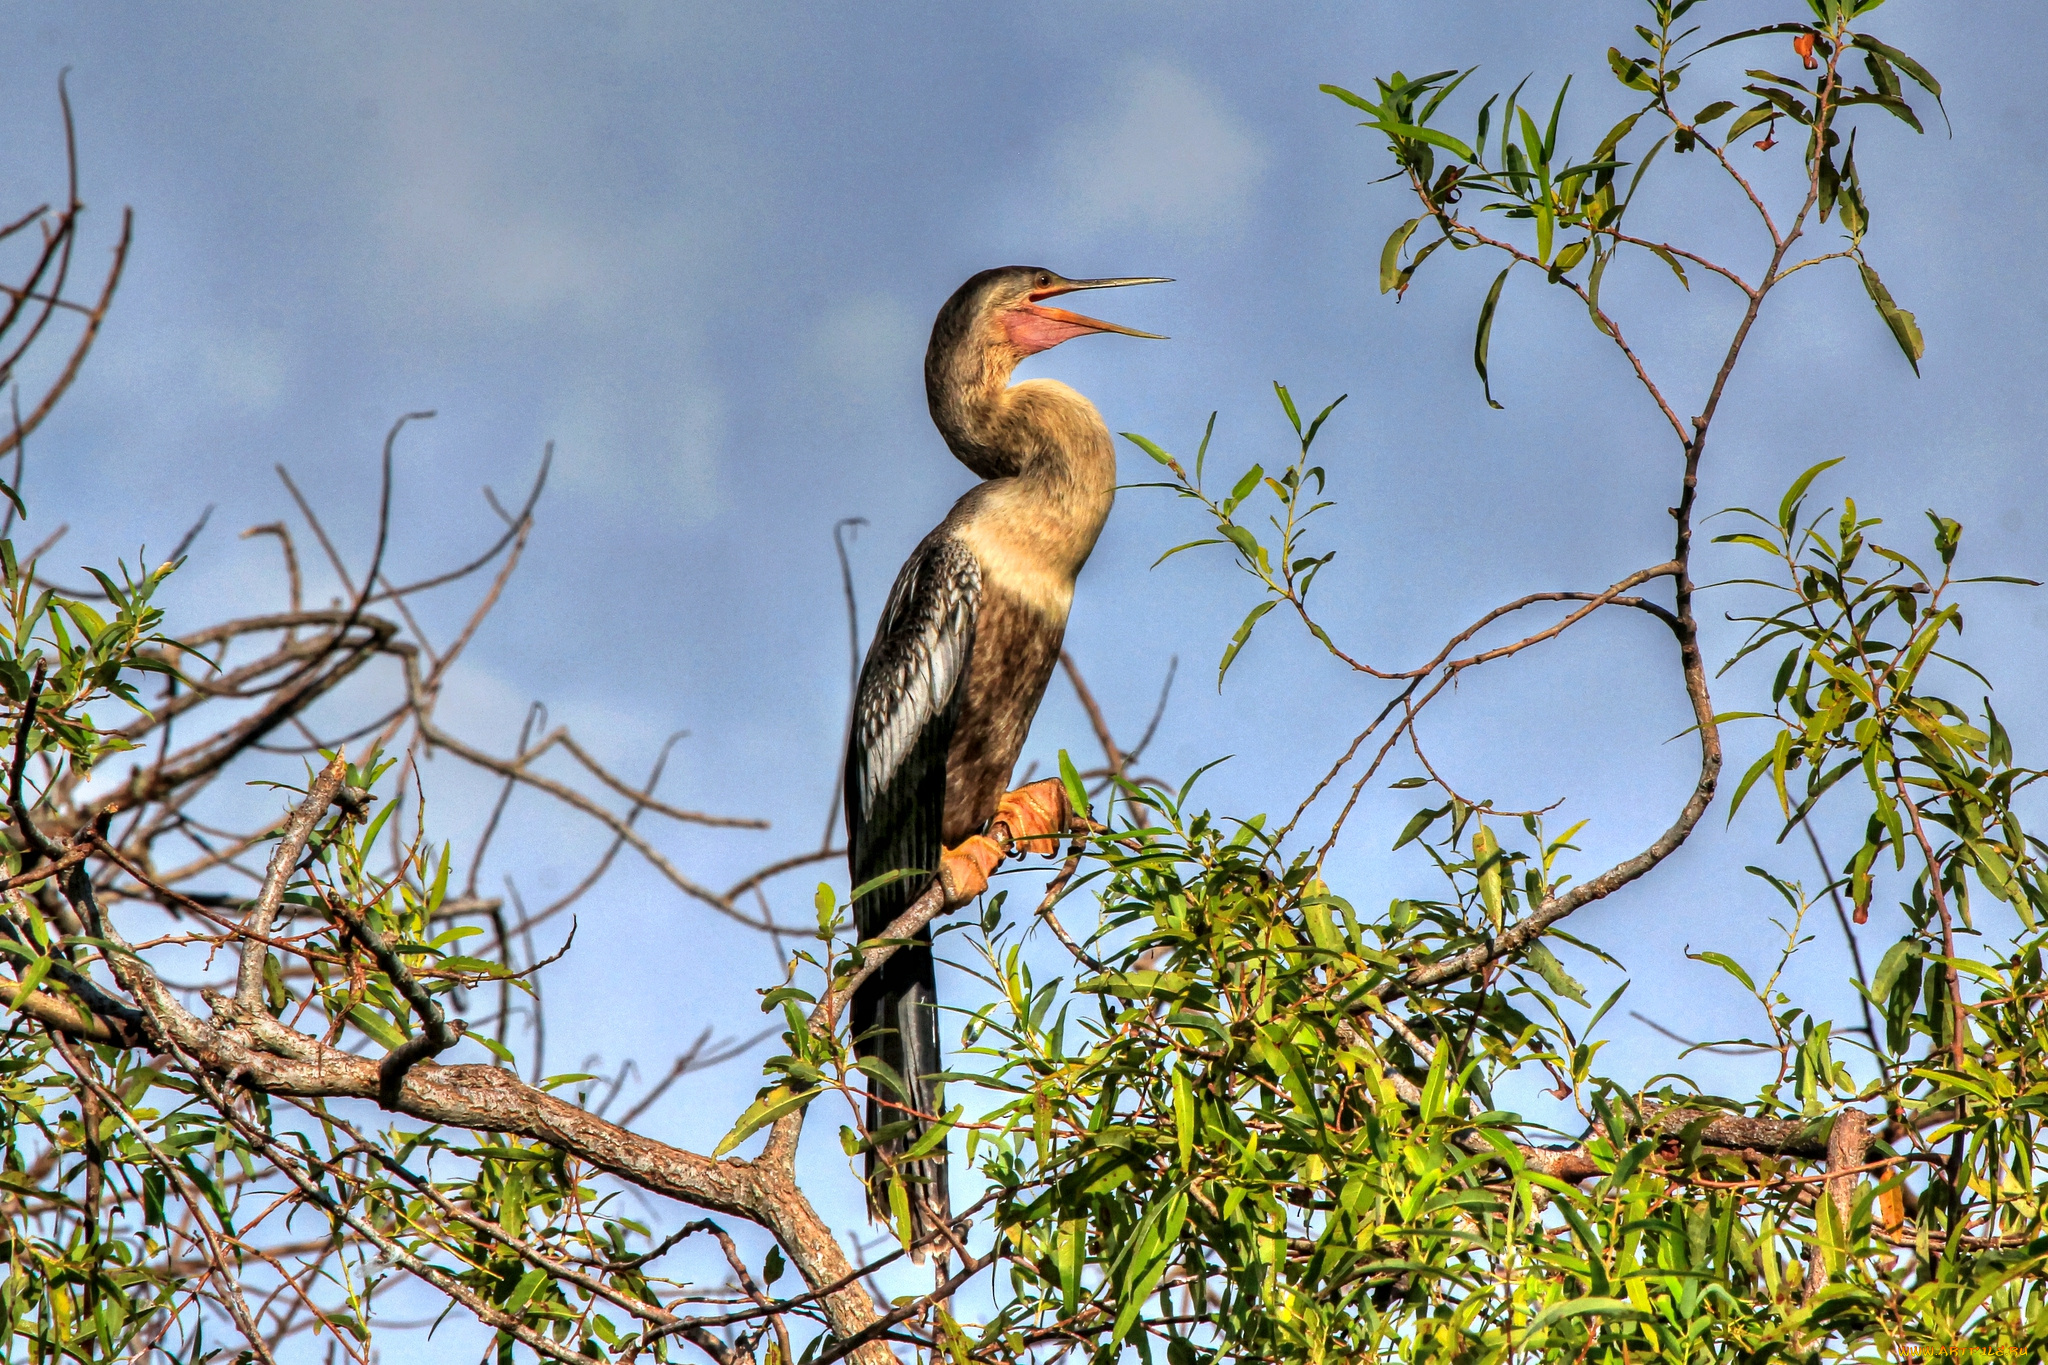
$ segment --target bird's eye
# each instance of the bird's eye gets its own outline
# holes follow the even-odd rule
[[[1041,286],[1050,285],[1050,277],[1046,274],[1042,273],[1038,276],[1037,283]]]

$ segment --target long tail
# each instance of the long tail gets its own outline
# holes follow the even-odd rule
[[[896,1134],[871,1147],[866,1162],[870,1217],[894,1227],[900,1209],[907,1203],[913,1240],[920,1243],[951,1213],[947,1174],[947,1148],[944,1140],[917,1161],[899,1160],[931,1126],[920,1115],[943,1115],[943,1086],[934,1076],[942,1069],[933,954],[928,930],[923,930],[916,943],[898,950],[857,990],[851,1007],[857,1056],[879,1060],[904,1081],[905,1093],[895,1093],[885,1081],[869,1076],[866,1122],[871,1135],[894,1127]],[[898,885],[923,889],[913,879]]]

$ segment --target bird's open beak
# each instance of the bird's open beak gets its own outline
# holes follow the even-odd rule
[[[1077,291],[1170,282],[1169,277],[1124,277],[1086,280],[1062,280],[1048,287],[1032,291],[1028,296],[1030,303],[1025,306],[1028,311],[1063,327],[1073,329],[1070,335],[1085,331],[1108,332],[1148,339],[1169,339],[1164,336],[1118,325],[1060,309],[1034,306],[1041,300]]]

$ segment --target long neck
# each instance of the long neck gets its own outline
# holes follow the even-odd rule
[[[1070,584],[1092,549],[1114,501],[1115,453],[1108,429],[1091,402],[1066,385],[1045,378],[1007,384],[1016,359],[1002,356],[986,361],[990,348],[947,364],[940,356],[928,357],[927,378],[933,418],[955,455],[987,481],[962,501],[959,514]]]
[[[1020,356],[1008,345],[972,334],[974,319],[948,311],[939,320],[926,355],[925,374],[930,415],[953,454],[984,480],[1019,474],[1031,452],[1019,445],[1019,436],[1005,419],[1009,381]]]

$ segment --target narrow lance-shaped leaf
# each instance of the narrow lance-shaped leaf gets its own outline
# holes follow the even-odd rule
[[[1662,260],[1672,271],[1682,286],[1689,291],[1689,280],[1679,259],[1670,250],[1658,245],[1651,245],[1646,248]]]
[[[1389,120],[1381,120],[1360,125],[1374,128],[1393,137],[1424,142],[1451,152],[1467,164],[1478,161],[1475,152],[1459,139],[1435,129]]]
[[[1085,784],[1066,750],[1062,749],[1058,755],[1059,773],[1073,809],[1084,817],[1091,813]]]
[[[1810,24],[1788,22],[1740,31],[1726,35],[1707,44],[1697,51],[1703,52],[1730,43],[1754,37],[1782,34],[1802,35],[1811,32]]]
[[[1859,259],[1858,265],[1864,285],[1875,306],[1911,365],[1915,374],[1919,375],[1918,363],[1924,354],[1924,339],[1913,314],[1898,307],[1875,270]]]
[[[1502,410],[1505,406],[1492,397],[1488,372],[1488,356],[1491,330],[1497,305],[1505,282],[1513,267],[1512,263],[1498,275],[1491,287],[1480,312],[1475,342],[1474,360],[1476,369],[1482,381],[1483,392],[1489,407]]]
[[[1243,646],[1247,643],[1258,620],[1278,603],[1278,599],[1269,598],[1253,607],[1232,639],[1222,656],[1219,666],[1218,687],[1220,692],[1224,677]]]
[[[821,1092],[816,1089],[793,1091],[787,1087],[779,1086],[770,1090],[751,1104],[713,1151],[714,1158],[723,1156],[738,1146],[755,1132],[791,1111],[805,1106]]]
[[[1287,388],[1276,380],[1273,387],[1298,437],[1301,433],[1302,427],[1298,411]],[[1248,476],[1248,482],[1254,485],[1257,481],[1255,476]],[[1232,495],[1240,500],[1244,492],[1237,492]],[[1249,491],[1245,483],[1240,483],[1239,488]]]
[[[1550,989],[1562,997],[1582,1006],[1589,1005],[1581,984],[1569,975],[1554,954],[1539,940],[1528,945],[1521,957],[1524,964],[1536,971]]]
[[[1800,503],[1807,489],[1818,475],[1837,464],[1842,463],[1846,457],[1837,457],[1814,464],[1797,477],[1782,499],[1778,513],[1779,527],[1789,533],[1793,528]]]
[[[1325,407],[1310,424],[1302,439],[1304,453],[1315,439],[1320,428],[1337,407],[1349,397],[1345,393]]]
[[[1376,117],[1384,117],[1385,112],[1383,108],[1344,88],[1331,84],[1320,84],[1319,90],[1335,97],[1365,112],[1371,113]]]
[[[1945,106],[1942,102],[1942,88],[1939,81],[1921,64],[1903,52],[1865,34],[1857,34],[1850,41],[1852,46],[1886,59],[1934,96],[1947,122]]]
[[[1731,125],[1726,136],[1731,142],[1746,132],[1769,119],[1776,117],[1779,111],[1772,103],[1766,101],[1749,109]]]
[[[1389,237],[1383,249],[1380,262],[1380,292],[1383,294],[1392,290],[1401,279],[1400,253],[1403,246],[1422,220],[1414,217],[1396,229]]]
[[[1504,924],[1504,906],[1502,886],[1502,852],[1496,836],[1486,824],[1481,822],[1473,834],[1472,849],[1478,887],[1485,912],[1497,931]]]
[[[1394,286],[1398,302],[1405,292],[1419,267],[1433,253],[1447,241],[1453,241],[1448,237],[1438,237],[1428,243],[1414,254],[1408,265],[1400,270]]]
[[[1628,59],[1615,47],[1610,47],[1608,53],[1610,66],[1619,81],[1629,88],[1645,92],[1653,92],[1657,88],[1654,76],[1648,69],[1644,59]]]
[[[1572,77],[1567,74],[1557,97],[1544,134],[1542,145],[1542,160],[1546,165],[1552,161],[1556,143],[1558,123]]]
[[[1588,313],[1595,326],[1604,334],[1611,335],[1611,329],[1601,313],[1599,300],[1601,284],[1605,269],[1612,256],[1612,249],[1603,252],[1595,248],[1594,263],[1589,273],[1586,292]]]

